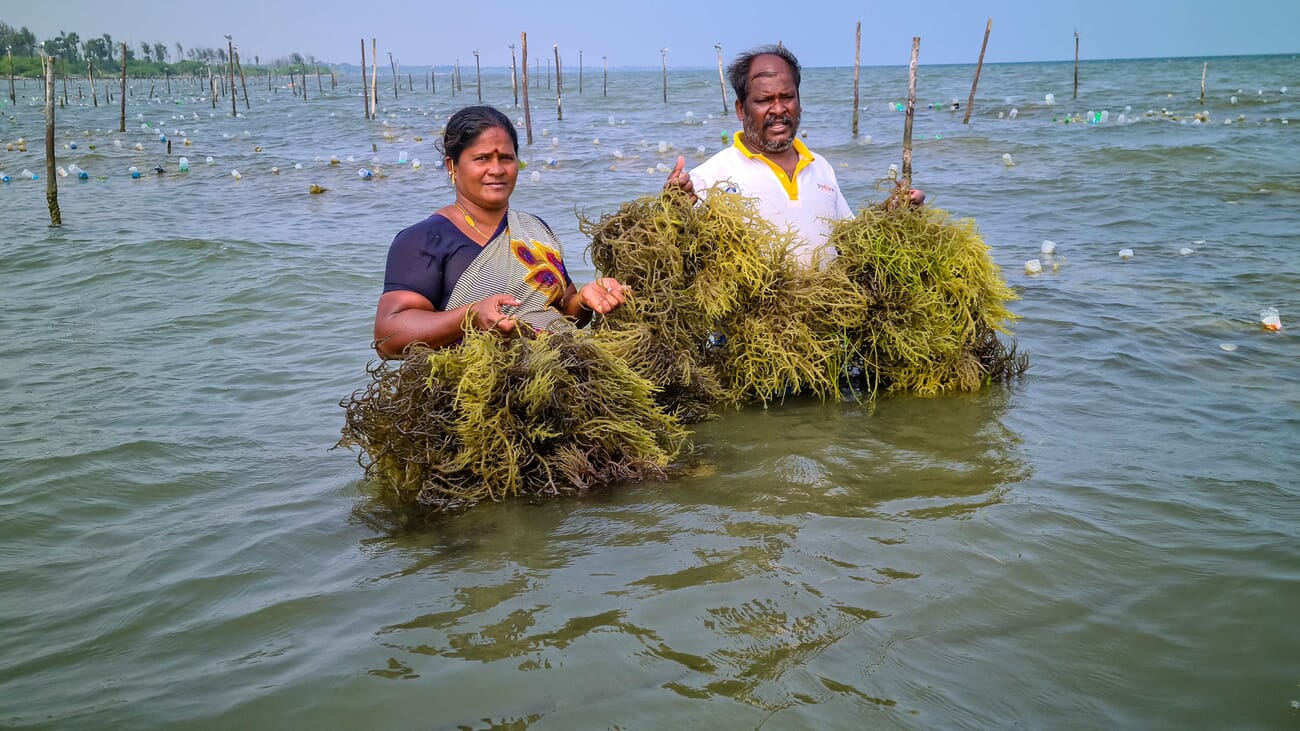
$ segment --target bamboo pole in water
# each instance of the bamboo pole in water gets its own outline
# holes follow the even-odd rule
[[[519,105],[519,87],[517,73],[517,67],[515,51],[515,44],[510,44],[512,67],[512,74],[511,78],[514,97],[514,105],[517,109]]]
[[[551,62],[549,58],[547,60],[547,77],[546,75],[548,89],[552,88],[551,85]]]
[[[963,120],[963,124],[969,124],[979,78],[991,29],[991,17],[987,19],[986,28],[969,97]]]
[[[603,78],[602,93],[602,97],[607,97],[607,56],[602,56],[602,74]]]
[[[904,191],[911,190],[912,181],[912,132],[915,109],[917,62],[919,52],[920,36],[913,38],[911,57],[909,67],[909,84],[907,104],[906,108],[902,170]]]
[[[125,132],[125,127],[126,85],[127,63],[126,44],[122,41],[121,46],[122,59],[121,86],[120,121],[119,132]]]
[[[1202,75],[1201,80],[1201,86],[1200,101],[1201,105],[1204,105],[1205,89],[1205,84],[1206,76],[1208,68],[1208,61],[1204,62]]]
[[[476,49],[473,53],[476,63],[476,86],[478,103],[482,104],[481,68],[480,61],[480,53]]]
[[[308,99],[305,64],[304,63],[300,71],[300,80],[302,89],[302,98],[305,103]]]
[[[364,106],[364,115],[366,119],[370,119],[369,93],[367,83],[366,56],[364,38],[361,38],[361,66]]]
[[[583,53],[581,49],[579,49],[579,85],[578,89],[579,95],[582,95],[583,89]]]
[[[377,85],[377,39],[372,36],[371,59],[371,106],[370,104],[371,119],[377,119],[377,106],[378,102]]]
[[[323,84],[321,76],[320,68],[318,63],[315,63],[315,70],[316,76],[318,83],[318,93],[323,96]]]
[[[662,78],[663,102],[667,104],[666,79],[666,55],[668,48],[661,48],[662,66]]]
[[[856,25],[855,43],[854,81],[853,104],[851,132],[854,137],[858,136],[859,124],[860,86],[859,87],[860,71],[861,22],[859,20]]]
[[[97,89],[94,83],[93,74],[93,62],[88,60],[88,82],[92,91],[92,100],[95,108],[98,108],[98,100]]]
[[[232,36],[226,35],[228,42],[228,66],[232,114],[232,118],[237,118],[237,96],[235,92],[235,55]]]
[[[562,81],[560,60],[558,52],[558,44],[553,44],[553,49],[555,58],[556,78],[556,93],[557,115],[557,121],[563,121],[562,102]]]
[[[60,64],[62,69],[62,91],[63,91],[60,104],[60,108],[66,107],[67,101],[67,82],[66,61],[64,61]]]
[[[55,122],[54,99],[54,57],[45,57],[44,63],[45,89],[45,155],[47,186],[46,197],[52,227],[60,227],[62,223],[58,200],[57,181],[55,162]]]
[[[390,60],[390,68],[392,68],[394,92],[394,98],[398,100],[399,85],[399,81],[397,67],[392,52],[386,52]]]
[[[245,75],[242,69],[242,64],[237,50],[236,48],[234,59],[235,65],[238,71],[240,80],[241,88],[245,102],[246,110],[251,109],[247,92],[246,79]]]
[[[725,79],[723,69],[723,65],[722,48],[721,43],[715,43],[715,48],[717,56],[717,63],[720,86],[723,115],[725,116],[728,112]]]
[[[531,124],[531,115],[528,95],[527,74],[527,47],[526,32],[521,32],[521,55],[523,98],[524,113],[527,142],[530,146],[533,142],[533,138]]]
[[[1079,34],[1077,30],[1074,32],[1075,46],[1074,79],[1073,90],[1073,98],[1077,100],[1078,78],[1079,54]]]
[[[213,109],[216,109],[216,103],[217,93],[216,84],[210,67],[208,67],[208,72],[210,91],[211,104]]]
[[[11,45],[7,49],[9,64],[9,96],[11,105],[16,105],[16,97],[14,77],[15,70]]]

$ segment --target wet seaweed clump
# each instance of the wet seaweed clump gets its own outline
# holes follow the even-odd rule
[[[359,448],[358,459],[369,481],[404,502],[441,510],[515,496],[547,496],[572,493],[613,482],[665,477],[665,468],[685,448],[688,435],[677,420],[654,404],[654,387],[588,333],[548,333],[535,338],[508,338],[469,329],[459,345],[440,349],[410,348],[402,360],[384,361],[369,366],[370,383],[341,403],[348,413],[339,446]]]
[[[847,345],[854,363],[861,366],[871,387],[926,395],[957,391],[975,391],[989,383],[1006,382],[1024,373],[1029,359],[998,339],[997,333],[1007,334],[1014,317],[1006,305],[1017,297],[1005,283],[972,219],[953,220],[947,212],[931,206],[884,206],[865,209],[854,218],[836,223],[828,243],[839,252],[830,269],[846,275],[866,299],[865,320],[849,332]]]
[[[863,301],[845,277],[803,269],[794,257],[792,235],[780,232],[760,215],[752,199],[712,190],[697,205],[681,194],[669,191],[628,202],[617,211],[594,221],[583,216],[579,226],[591,239],[590,254],[595,267],[630,287],[636,297],[600,322],[601,338],[620,343],[616,350],[640,373],[661,388],[660,403],[690,423],[705,415],[717,403],[736,405],[753,401],[770,402],[792,391],[829,396],[837,390],[836,378],[843,365],[843,318],[861,313]]]
[[[1005,381],[1025,370],[1028,360],[996,338],[1013,318],[1005,303],[1014,299],[972,221],[953,221],[945,211],[891,201],[837,224],[821,258],[804,267],[793,257],[793,239],[762,218],[752,200],[714,189],[697,205],[673,190],[631,201],[597,221],[581,218],[580,227],[591,239],[590,257],[597,268],[633,288],[635,300],[601,321],[602,337],[621,339],[616,349],[637,371],[661,388],[661,404],[692,420],[711,403],[770,402],[798,392],[831,400],[856,391],[903,390],[921,394],[976,390],[989,382]],[[662,401],[670,393],[690,409]]]

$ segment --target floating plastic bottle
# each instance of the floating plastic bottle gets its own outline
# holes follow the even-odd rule
[[[137,167],[132,166],[128,168],[128,172],[133,179],[137,179],[141,177],[141,174]]]
[[[1008,116],[1013,119],[1018,118],[1018,108],[1013,108],[1008,112]]]
[[[56,171],[59,177],[68,177],[69,173],[63,166],[59,166]]]
[[[214,158],[211,156],[207,156],[204,162],[208,165],[214,165]]]
[[[24,169],[21,173],[21,176],[26,179],[32,180],[36,180],[40,177],[28,169]]]
[[[1119,259],[1125,260],[1132,259],[1134,255],[1133,249],[1124,248],[1126,249],[1121,249],[1118,253]]]
[[[187,157],[182,156],[178,160],[178,169],[182,172],[189,172],[189,161]]]
[[[530,178],[531,182],[536,183],[540,182],[541,178],[541,173],[538,171],[532,171]]]
[[[363,179],[369,179],[373,178],[373,173],[370,169],[364,168],[360,168],[358,171],[358,176]]]
[[[1055,104],[1055,99],[1054,94],[1048,92],[1045,96],[1045,103],[1050,106]]]
[[[1231,96],[1229,101],[1231,105],[1235,105],[1239,102],[1238,101],[1237,97],[1234,95],[1235,96]]]
[[[1054,254],[1056,247],[1056,243],[1050,240],[1044,240],[1041,244],[1040,249],[1040,253],[1047,256],[1050,256]]]
[[[1110,114],[1108,110],[1104,110],[1099,113],[1098,121],[1103,124],[1108,123]]]
[[[669,142],[660,140],[658,144],[658,151],[661,153],[666,153],[670,150]]]
[[[1004,153],[1002,156],[1002,161],[1006,167],[1012,167],[1016,165],[1010,153]]]
[[[1195,253],[1193,248],[1187,247],[1183,247],[1179,249],[1179,254],[1184,256],[1189,255]]]
[[[398,164],[407,164],[407,153],[404,151],[400,151],[398,158]]]
[[[1260,311],[1260,320],[1261,324],[1266,330],[1273,331],[1280,331],[1282,328],[1279,311],[1274,307],[1268,307]]]
[[[280,170],[278,166],[273,166],[271,169],[271,173],[274,175],[278,175],[280,174]]]
[[[296,169],[294,170],[299,170],[303,169],[303,165],[300,163],[295,163],[294,168]]]
[[[419,158],[416,158],[411,161],[411,165],[412,169],[419,169],[422,164]]]
[[[1040,260],[1036,259],[1032,259],[1025,262],[1024,267],[1026,275],[1036,275],[1042,273],[1042,268]]]
[[[6,173],[0,173],[0,183],[10,183],[12,180],[11,176]]]

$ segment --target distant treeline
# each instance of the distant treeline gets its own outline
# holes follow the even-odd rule
[[[61,31],[58,36],[40,42],[28,28],[16,29],[0,20],[0,49],[7,55],[0,63],[0,75],[40,76],[39,52],[43,42],[45,53],[59,59],[58,71],[62,74],[83,75],[93,65],[96,76],[120,74],[123,47],[108,34],[82,40],[78,34]],[[125,51],[128,75],[137,76],[198,74],[229,62],[227,47],[185,49],[180,43],[173,44],[140,42],[137,46],[127,45]],[[247,73],[263,74],[273,69],[277,73],[301,73],[315,70],[315,58],[292,52],[289,56],[272,60],[267,67],[262,67],[259,56],[248,59],[237,53],[239,63]]]

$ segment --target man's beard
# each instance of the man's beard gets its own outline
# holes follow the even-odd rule
[[[791,116],[787,115],[771,121],[776,122],[783,122],[791,131],[790,139],[780,140],[769,140],[761,133],[768,125],[765,119],[762,128],[756,130],[751,119],[746,118],[744,126],[744,130],[747,141],[752,142],[755,147],[764,152],[773,153],[781,153],[791,148],[797,131],[796,124]]]

